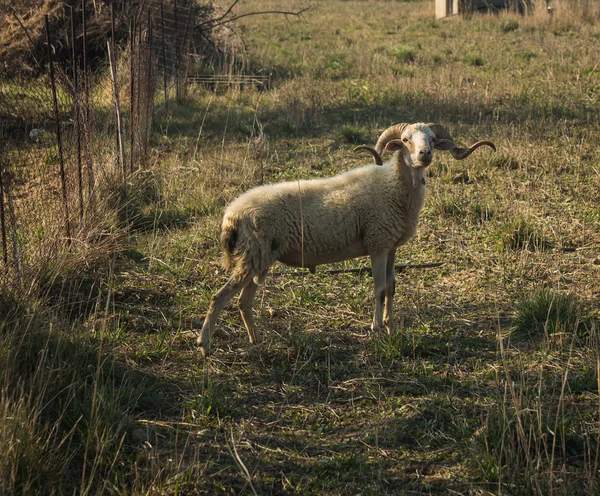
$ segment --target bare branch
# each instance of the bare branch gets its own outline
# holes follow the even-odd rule
[[[220,22],[222,20],[230,13],[233,8],[239,1],[240,0],[235,0],[226,11],[223,15],[219,17],[214,19],[210,19],[199,24],[195,27],[200,27],[204,25],[216,22]]]
[[[206,40],[210,45],[212,45],[215,50],[219,50],[218,49],[215,43],[207,36],[201,31],[199,31],[200,36]]]
[[[304,12],[308,11],[311,7],[307,7],[296,12],[286,11],[276,11],[278,10],[264,11],[252,12],[233,17],[222,22],[209,26],[212,28],[218,27],[245,17],[256,15],[276,14],[283,15],[291,15],[301,17]]]
[[[13,9],[12,13],[15,18],[27,37],[32,47],[32,49],[31,53],[37,65],[39,66],[40,64],[35,55],[34,51],[36,46],[31,37],[28,31],[16,12],[17,11]]]
[[[240,0],[235,0],[233,3],[227,10],[218,20],[219,21],[223,19],[231,12],[234,7],[239,1]]]
[[[286,15],[301,16],[305,12],[309,10],[310,6],[297,11],[284,11],[274,10],[251,12],[243,14],[226,19],[227,15],[229,15],[234,7],[240,0],[235,0],[225,13],[219,17],[214,19],[210,19],[197,25],[196,28],[207,25],[211,28],[218,27],[245,17],[256,15],[264,15],[271,14]]]

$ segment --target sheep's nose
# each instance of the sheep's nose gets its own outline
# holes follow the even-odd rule
[[[424,159],[431,158],[431,150],[427,148],[428,149],[421,149],[419,152],[419,158]]]

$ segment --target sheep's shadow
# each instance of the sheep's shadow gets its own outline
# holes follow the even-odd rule
[[[217,409],[228,421],[241,425],[247,421],[256,427],[244,433],[244,443],[238,447],[245,462],[253,467],[258,487],[279,469],[290,475],[307,468],[293,453],[302,453],[302,460],[311,459],[310,466],[318,482],[334,476],[337,481],[355,482],[355,469],[368,477],[377,473],[397,488],[421,483],[407,472],[413,469],[410,459],[401,468],[381,457],[376,465],[363,463],[372,446],[395,453],[410,451],[415,462],[422,455],[430,455],[432,447],[443,449],[454,444],[457,436],[464,434],[463,416],[455,416],[457,408],[468,417],[477,404],[471,399],[488,395],[491,385],[484,381],[476,383],[467,375],[455,373],[457,365],[472,366],[473,362],[493,362],[497,357],[495,340],[472,329],[464,335],[420,336],[418,346],[414,346],[410,336],[417,331],[406,331],[404,337],[366,332],[367,326],[338,327],[306,325],[285,315],[263,322],[263,341],[255,346],[248,343],[242,323],[232,325],[229,317],[228,332],[218,331],[214,341],[213,356],[207,359],[211,369],[212,389],[218,391]],[[450,336],[453,340],[450,358],[448,348]],[[471,425],[473,432],[478,424],[474,421]],[[422,318],[434,318],[433,313]]]
[[[237,350],[256,372],[251,375],[258,381],[292,385],[297,388],[299,398],[321,401],[332,393],[327,389],[332,382],[342,382],[365,376],[367,367],[381,368],[391,373],[403,369],[409,363],[426,361],[430,364],[441,368],[453,366],[474,359],[482,360],[495,358],[498,348],[496,337],[499,325],[502,331],[508,330],[509,320],[496,318],[498,310],[490,304],[473,305],[462,312],[481,316],[468,325],[462,320],[445,319],[443,326],[439,325],[440,319],[439,310],[424,310],[417,320],[405,319],[405,329],[388,335],[385,331],[370,331],[367,314],[364,324],[323,325],[322,319],[308,323],[293,316],[293,309],[284,315],[269,316],[263,313],[257,320],[257,325],[260,330],[261,342],[256,345],[249,344],[243,325],[235,307],[230,307],[223,312],[213,340],[214,346],[213,353],[217,356],[228,350]],[[365,366],[365,355],[371,365]]]

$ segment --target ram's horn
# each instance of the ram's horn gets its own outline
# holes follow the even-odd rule
[[[494,153],[496,151],[496,147],[495,147],[494,143],[488,140],[481,140],[472,145],[468,148],[455,148],[449,151],[455,160],[461,160],[469,156],[473,151],[482,146],[486,145],[493,149]]]
[[[467,157],[478,148],[485,145],[490,147],[496,152],[496,148],[494,143],[488,140],[482,140],[475,143],[468,148],[461,148],[456,145],[453,139],[445,127],[440,124],[434,123],[429,123],[427,124],[434,133],[438,140],[444,140],[447,147],[448,141],[455,145],[448,150],[454,159],[459,160],[465,159]]]
[[[354,148],[353,152],[355,153],[360,150],[365,150],[371,153],[373,156],[375,160],[376,165],[380,166],[383,165],[383,161],[381,155],[374,148],[367,145],[360,145],[355,148]]]
[[[394,139],[399,139],[404,131],[410,124],[404,123],[400,123],[386,129],[380,136],[375,146],[375,150],[378,154],[382,153],[385,147],[388,142]]]

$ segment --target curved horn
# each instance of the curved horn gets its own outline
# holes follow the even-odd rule
[[[375,151],[380,155],[384,149],[386,144],[393,139],[399,139],[404,131],[408,126],[410,124],[404,123],[399,123],[392,126],[385,130],[380,136],[375,146]]]
[[[455,160],[461,160],[469,156],[473,151],[482,146],[486,145],[493,149],[494,153],[496,151],[496,147],[495,147],[494,143],[488,140],[482,140],[477,142],[468,148],[455,148],[449,151]]]
[[[365,150],[370,152],[373,156],[375,160],[376,165],[380,166],[383,165],[383,161],[380,154],[372,147],[371,147],[367,145],[361,145],[356,147],[355,147],[353,151],[355,153],[360,150]]]
[[[467,157],[478,148],[485,145],[491,147],[495,152],[496,150],[494,143],[488,140],[482,140],[477,142],[468,148],[460,148],[455,144],[453,139],[445,127],[440,124],[432,123],[427,124],[434,133],[438,140],[446,140],[454,144],[454,146],[448,150],[454,159],[459,160],[465,159]]]

